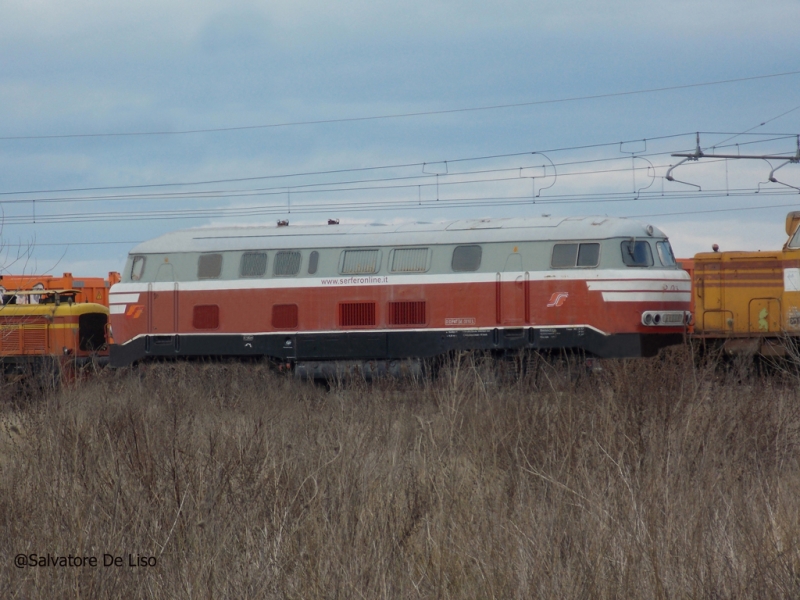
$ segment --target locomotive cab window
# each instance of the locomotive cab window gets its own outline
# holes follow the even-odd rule
[[[597,267],[599,263],[600,243],[567,243],[567,244],[554,244],[551,260],[551,266],[554,268],[590,268]]]
[[[202,254],[198,259],[198,269],[197,273],[198,279],[215,279],[220,277],[222,265],[222,254],[216,253],[212,254]]]
[[[653,265],[653,258],[650,246],[647,241],[631,239],[621,242],[621,247],[623,263],[627,266],[638,267],[648,267]]]
[[[133,259],[130,275],[131,281],[137,281],[141,279],[143,272],[145,264],[145,256],[134,256]]]
[[[263,252],[246,252],[242,254],[240,265],[240,277],[246,278],[255,277],[263,277],[266,272],[267,264],[267,254]]]
[[[87,313],[79,316],[79,349],[82,351],[97,351],[103,349],[106,344],[106,338],[105,334],[108,317],[102,313]]]
[[[800,226],[794,233],[788,245],[789,248],[796,248],[800,247]]]
[[[302,257],[300,251],[280,251],[275,256],[273,268],[273,276],[292,276],[297,275],[300,269]]]
[[[467,272],[476,271],[480,268],[482,256],[482,247],[477,245],[469,245],[467,246],[459,246],[454,249],[452,258],[451,267],[454,272]]]
[[[345,250],[343,254],[340,272],[343,274],[372,274],[376,273],[380,270],[381,262],[381,257],[379,249],[367,249],[365,250]]]
[[[676,266],[676,261],[671,246],[667,240],[662,242],[657,242],[656,245],[658,254],[661,262],[663,266]]]

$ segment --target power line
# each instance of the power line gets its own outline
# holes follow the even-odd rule
[[[57,193],[106,190],[135,189],[166,187],[192,186],[225,183],[237,183],[251,181],[338,174],[418,167],[422,168],[428,165],[448,164],[524,156],[534,154],[542,154],[566,151],[584,150],[618,145],[628,143],[646,141],[652,141],[689,136],[694,136],[696,132],[682,133],[641,139],[582,145],[549,149],[471,157],[465,157],[443,160],[422,161],[384,165],[315,171],[298,172],[282,174],[222,179],[164,183],[115,186],[97,186],[93,187],[14,191],[0,192],[0,196],[42,193]]]
[[[630,218],[658,217],[671,216],[675,216],[691,214],[705,214],[744,211],[761,210],[775,208],[779,208],[798,207],[798,202],[793,203],[770,205],[765,205],[746,207],[731,207],[719,209],[698,210],[664,213],[660,213],[641,215],[631,215]]]
[[[530,195],[469,197],[419,201],[409,200],[399,202],[395,200],[362,202],[326,203],[315,203],[296,205],[288,212],[286,204],[222,208],[166,210],[157,211],[123,212],[62,213],[51,215],[36,215],[35,224],[56,224],[80,222],[163,220],[249,217],[273,214],[282,215],[298,213],[336,213],[358,211],[409,210],[455,208],[490,205],[585,204],[616,202],[636,202],[675,199],[681,200],[732,197],[750,197],[755,193],[751,188],[729,190],[709,190],[705,192],[681,191],[623,193],[550,195],[533,199]],[[5,225],[31,224],[35,221],[31,215],[5,215]],[[771,196],[796,195],[798,193],[780,190],[761,190],[759,196]]]
[[[203,128],[174,131],[120,132],[73,134],[10,136],[2,136],[0,140],[24,140],[113,137],[152,136],[229,132],[261,129],[368,121],[417,117],[514,108],[628,96],[743,82],[788,76],[800,74],[800,70],[780,73],[722,80],[609,93],[516,103],[426,111],[359,117],[327,119],[217,128]]]
[[[423,168],[430,165],[453,164],[508,158],[611,147],[638,142],[651,142],[690,136],[694,136],[696,132],[681,133],[630,140],[552,148],[548,149],[429,161],[422,161],[371,166],[246,177],[146,184],[29,190],[23,190],[0,192],[0,196],[120,190],[129,190],[174,187],[188,187],[227,183],[242,183],[246,182],[354,173],[360,173],[394,169]],[[797,134],[779,133],[761,133],[749,135],[774,137],[731,145],[731,147],[758,144],[784,139],[795,138]],[[555,166],[630,159],[630,155],[617,157],[555,163]],[[322,183],[285,185],[262,189],[296,189],[303,187],[338,184],[343,182],[320,182]],[[637,154],[636,157],[649,157],[669,154],[673,151]],[[107,196],[108,199],[125,198],[143,198],[148,197],[143,195]],[[176,192],[161,194],[153,197],[163,198],[172,195],[186,195],[192,192]],[[698,132],[704,135],[730,135],[730,132]],[[367,181],[389,180],[393,178],[374,178]],[[227,190],[214,190],[213,193],[225,193]],[[409,178],[424,178],[426,174]],[[714,148],[725,148],[718,143]],[[744,133],[737,133],[733,135],[748,135]],[[694,146],[685,150],[693,150]],[[75,199],[89,199],[79,197]]]

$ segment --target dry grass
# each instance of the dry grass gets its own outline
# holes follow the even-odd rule
[[[0,434],[0,591],[8,598],[125,597],[184,598],[723,598],[800,596],[800,403],[797,380],[699,369],[680,351],[661,359],[606,363],[604,372],[587,376],[569,368],[535,361],[523,378],[503,378],[490,366],[467,360],[444,370],[435,381],[358,383],[323,388],[283,378],[264,367],[248,365],[162,365],[138,372],[109,373],[20,408],[5,403]],[[14,567],[15,553],[124,555],[125,567]],[[127,554],[157,556],[156,567],[128,568]]]

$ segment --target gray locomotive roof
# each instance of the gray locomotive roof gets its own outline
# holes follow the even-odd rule
[[[647,237],[646,225],[638,221],[622,218],[598,217],[540,217],[463,220],[435,223],[410,223],[386,225],[333,225],[243,226],[188,229],[170,233],[137,245],[130,254],[161,254],[181,252],[202,252],[256,249],[290,249],[344,247],[397,246],[525,241],[603,239],[618,237]],[[654,226],[652,236],[666,237]]]

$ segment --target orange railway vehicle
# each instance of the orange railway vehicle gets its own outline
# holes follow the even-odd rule
[[[75,290],[74,302],[79,303],[96,303],[106,306],[110,303],[108,296],[109,288],[120,281],[120,274],[116,272],[109,272],[107,280],[100,277],[88,277],[76,278],[70,273],[65,273],[61,276],[47,275],[0,275],[0,294],[6,297],[2,303],[10,301],[16,291],[59,290]],[[35,305],[38,300],[35,294],[32,298],[23,295],[16,299],[15,303],[23,303],[32,299]]]
[[[0,307],[0,360],[4,375],[68,372],[76,367],[81,367],[92,363],[100,365],[108,362],[108,343],[107,338],[108,308],[98,303],[76,303],[77,290],[18,291],[15,298],[28,297],[29,303],[8,303]],[[29,301],[38,295],[37,304]]]
[[[800,337],[800,211],[788,213],[786,220],[787,241],[781,250],[749,252],[736,251],[699,253],[690,261],[682,261],[682,266],[692,275],[693,336],[707,343],[720,344],[728,354],[759,354],[767,356],[782,355],[786,352],[785,337]]]

